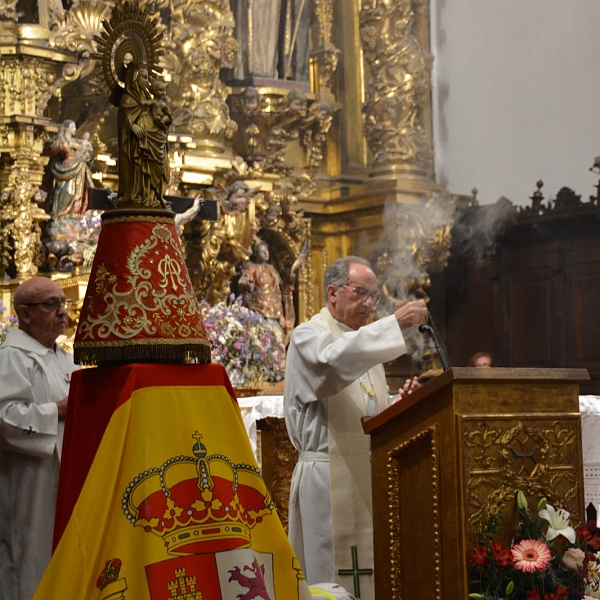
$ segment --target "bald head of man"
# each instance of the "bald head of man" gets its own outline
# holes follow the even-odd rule
[[[46,277],[34,277],[20,284],[14,295],[14,307],[19,320],[19,328],[43,345],[48,348],[53,349],[57,338],[66,331],[68,324],[68,318],[65,304],[66,298],[62,288],[56,283]]]

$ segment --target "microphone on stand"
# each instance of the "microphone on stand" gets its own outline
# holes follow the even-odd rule
[[[430,336],[433,341],[439,358],[444,372],[449,369],[449,365],[445,356],[445,354],[440,344],[436,334],[433,328],[426,324],[420,324],[418,327],[418,331],[424,334],[426,333]]]

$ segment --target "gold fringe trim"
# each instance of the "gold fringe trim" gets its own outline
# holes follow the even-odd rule
[[[85,365],[99,365],[105,363],[140,362],[159,362],[202,363],[211,363],[210,345],[205,343],[191,342],[179,344],[163,344],[156,342],[152,344],[136,344],[120,345],[74,344],[74,360],[76,364]]]
[[[89,341],[75,340],[74,347],[96,348],[101,347],[114,347],[130,345],[153,345],[157,344],[162,345],[193,345],[197,346],[204,345],[210,347],[210,342],[205,338],[200,337],[176,338],[134,338],[128,339],[111,340],[97,341]]]
[[[170,224],[174,225],[174,218],[168,216],[164,217],[150,216],[131,216],[113,217],[109,216],[105,218],[103,215],[102,221],[102,225],[105,226],[112,224],[119,223],[144,222],[158,223],[165,224]]]

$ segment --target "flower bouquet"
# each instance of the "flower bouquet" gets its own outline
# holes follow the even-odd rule
[[[101,229],[101,211],[89,210],[77,218],[64,218],[57,221],[51,221],[45,229],[50,241],[64,241],[68,246],[67,250],[61,250],[62,254],[58,255],[58,264],[54,266],[64,271],[63,264],[74,263],[70,266],[77,265],[89,269],[93,262]]]
[[[233,385],[239,387],[254,387],[259,388],[265,383],[274,383],[283,379],[285,360],[285,349],[279,336],[274,333],[261,314],[242,306],[242,299],[231,295],[229,303],[221,302],[211,306],[203,300],[200,304],[202,316],[212,348],[211,353],[212,361],[224,366]]]
[[[18,319],[15,315],[3,316],[6,309],[1,299],[0,302],[0,343],[4,341],[8,329],[18,327]]]
[[[516,499],[520,522],[511,546],[507,547],[493,538],[499,527],[499,515],[491,519],[481,541],[481,545],[470,549],[470,587],[472,591],[469,595],[470,600],[576,600],[600,598],[599,576],[600,556],[600,536],[594,536],[583,526],[576,531],[570,524],[570,515],[566,510],[553,508],[544,497],[539,501],[535,515],[530,514],[528,502],[522,491],[518,491]],[[595,554],[587,549],[596,550]]]

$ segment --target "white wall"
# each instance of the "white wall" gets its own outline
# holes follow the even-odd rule
[[[515,204],[527,205],[539,179],[544,181],[543,193],[548,201],[563,186],[570,187],[587,202],[600,176],[589,171],[596,156],[600,156],[600,0],[431,0],[431,44],[435,59],[432,77],[436,178],[452,193],[468,194],[476,186],[481,204],[493,203],[504,195]]]

